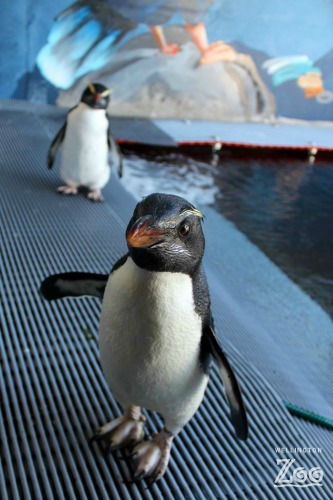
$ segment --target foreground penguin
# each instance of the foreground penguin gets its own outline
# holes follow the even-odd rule
[[[204,238],[201,225],[202,214],[185,200],[177,196],[161,194],[152,194],[145,198],[136,207],[126,230],[128,253],[115,264],[109,276],[86,273],[68,273],[51,276],[42,283],[41,293],[48,300],[69,296],[94,295],[103,299],[99,336],[102,369],[114,395],[124,409],[124,415],[100,427],[95,437],[107,441],[111,450],[134,446],[132,453],[135,479],[150,477],[155,481],[164,475],[167,467],[173,439],[193,416],[201,403],[209,378],[210,359],[212,355],[219,367],[231,413],[231,419],[238,438],[245,440],[248,434],[247,418],[238,383],[215,335],[208,288],[201,261],[204,251]],[[158,412],[164,420],[165,427],[150,440],[143,440],[145,418],[140,411],[142,407]]]
[[[65,122],[53,140],[49,150],[47,159],[48,167],[52,168],[58,148],[63,143],[60,174],[66,184],[56,189],[63,194],[77,194],[79,186],[88,189],[88,198],[93,201],[103,201],[101,189],[106,185],[110,177],[109,157],[111,153],[113,163],[117,166],[119,177],[122,177],[122,161],[119,147],[111,135],[109,119],[106,111],[109,101],[110,90],[98,83],[90,83],[83,93],[79,104],[69,111]]]

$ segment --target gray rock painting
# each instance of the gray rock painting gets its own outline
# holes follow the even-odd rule
[[[163,118],[224,120],[247,121],[274,121],[275,111],[275,103],[274,98],[261,78],[251,56],[235,51],[230,59],[212,64],[199,65],[200,54],[193,42],[186,40],[182,43],[180,52],[173,56],[164,55],[151,45],[150,36],[142,35],[122,48],[104,69],[89,75],[90,81],[98,81],[113,89],[110,113],[115,115],[139,117],[144,116]],[[83,77],[73,88],[61,92],[57,101],[60,106],[71,106],[77,103],[83,90],[86,86],[87,78]]]

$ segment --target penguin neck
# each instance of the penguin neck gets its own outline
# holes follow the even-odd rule
[[[96,108],[92,107],[85,103],[81,101],[76,108],[82,112],[92,112],[102,114],[106,114],[106,109],[102,108]]]
[[[194,264],[193,260],[186,258],[183,262],[179,262],[179,255],[173,260],[168,254],[162,259],[160,255],[156,255],[155,251],[151,251],[144,249],[137,248],[133,251],[129,251],[129,255],[133,262],[141,269],[152,272],[166,272],[186,274],[186,275],[193,276],[197,271],[201,263],[201,259],[199,259]]]

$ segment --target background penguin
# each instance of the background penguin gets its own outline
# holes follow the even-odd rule
[[[109,119],[106,111],[109,101],[110,90],[98,83],[90,83],[83,93],[79,104],[69,111],[65,123],[55,137],[49,149],[47,160],[48,167],[52,168],[58,148],[63,143],[60,174],[66,185],[58,187],[57,191],[63,194],[77,194],[79,187],[84,187],[88,189],[88,198],[93,201],[103,201],[101,190],[108,182],[111,173],[109,162],[111,153],[113,163],[117,166],[119,177],[122,177],[122,161],[119,147],[111,135]]]
[[[238,437],[245,440],[248,434],[247,418],[238,383],[215,335],[208,288],[201,261],[204,253],[204,238],[201,225],[202,214],[185,200],[177,196],[161,194],[151,194],[138,204],[126,230],[128,253],[115,264],[109,277],[87,273],[67,273],[49,277],[42,283],[41,294],[49,300],[67,296],[93,295],[100,297],[104,295],[99,335],[102,369],[113,393],[124,409],[124,415],[102,426],[96,433],[96,438],[106,440],[112,450],[128,446],[135,446],[132,455],[136,479],[150,476],[154,481],[162,477],[167,467],[173,439],[193,416],[202,401],[209,378],[210,359],[212,354],[218,364],[231,410],[231,419]],[[158,412],[164,419],[165,427],[150,440],[142,440],[145,419],[141,412],[142,407]]]

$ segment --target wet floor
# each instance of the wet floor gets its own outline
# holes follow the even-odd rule
[[[139,155],[126,152],[125,186],[138,197],[157,191],[169,192],[183,196],[201,207],[210,206],[230,220],[295,282],[315,300],[333,317],[333,163],[325,162],[309,163],[305,160],[271,159],[237,159],[225,154],[192,156],[166,152],[155,152]]]

